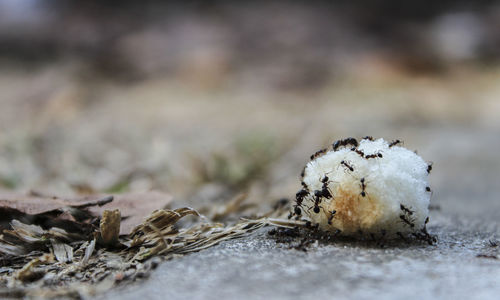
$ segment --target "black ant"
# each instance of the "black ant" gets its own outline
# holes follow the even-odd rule
[[[432,162],[428,164],[427,169],[427,173],[430,174],[430,171],[431,173],[433,163]]]
[[[361,139],[366,140],[373,141],[374,140],[372,136],[366,136]]]
[[[365,178],[364,177],[360,179],[361,183],[361,187],[362,189],[361,193],[360,193],[362,197],[365,197],[366,196],[366,192],[365,190],[366,186],[365,182]]]
[[[400,205],[401,212],[402,210],[404,214],[400,215],[400,218],[401,220],[412,228],[415,226],[415,225],[413,221],[409,216],[413,215],[414,212],[413,211],[402,204],[400,204]]]
[[[402,204],[400,204],[400,209],[406,213],[410,214],[408,215],[413,215],[413,211],[410,209],[406,207]]]
[[[332,225],[332,221],[336,213],[336,210],[332,210],[330,215],[328,219],[328,224],[331,225]]]
[[[359,150],[356,148],[352,148],[351,151],[353,151],[357,153],[359,155],[364,158],[365,155],[363,151]]]
[[[389,147],[390,148],[397,145],[402,143],[403,142],[398,139],[397,139],[393,141],[389,144],[388,148]]]
[[[429,221],[429,217],[428,216],[425,220],[423,228],[419,231],[421,232],[413,233],[412,234],[413,236],[419,240],[424,241],[425,241],[430,245],[432,245],[437,242],[437,238],[431,235],[427,232],[426,226]]]
[[[384,156],[380,153],[373,153],[375,154],[366,155],[365,158],[368,159],[375,158],[379,157],[377,158],[381,158]]]
[[[301,211],[302,203],[304,199],[308,194],[309,196],[309,191],[306,189],[300,189],[296,194],[296,203],[294,206],[294,214],[298,216],[302,215],[301,214]],[[288,217],[289,220],[293,215],[291,212]]]
[[[300,189],[296,194],[296,204],[294,209],[296,214],[299,215],[301,214],[301,211],[299,207],[301,207],[304,199],[308,194],[309,196],[309,191],[305,189]]]
[[[321,192],[323,197],[327,198],[328,199],[332,198],[332,196],[331,192],[328,187],[328,183],[330,182],[328,176],[325,175],[321,180],[322,184],[323,183]]]
[[[425,186],[427,187],[425,188],[427,192],[431,192],[431,188],[429,186]]]
[[[301,181],[301,185],[302,185],[304,189],[308,190],[308,188],[307,184],[303,181]]]
[[[404,215],[400,215],[400,218],[401,220],[412,228],[416,225]]]
[[[341,162],[341,166],[342,165],[344,166],[352,172],[354,171],[354,168],[345,161],[343,159]]]
[[[327,152],[327,148],[325,148],[320,150],[319,150],[312,155],[310,157],[311,161],[312,160],[321,155]]]
[[[319,205],[321,201],[321,197],[322,199],[324,197],[323,190],[316,190],[314,191],[315,201],[313,210],[316,214],[320,212],[320,207]]]
[[[338,148],[342,146],[352,145],[355,147],[359,146],[358,145],[358,143],[356,139],[351,137],[348,138],[336,141],[332,146],[334,151],[337,151]]]
[[[306,167],[305,165],[300,174],[301,179],[303,179],[305,175],[305,171]]]

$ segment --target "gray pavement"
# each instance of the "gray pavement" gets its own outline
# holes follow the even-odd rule
[[[372,244],[345,242],[315,245],[306,253],[278,244],[262,230],[249,238],[226,242],[205,251],[163,263],[147,281],[111,291],[102,298],[121,299],[303,299],[325,298],[344,299],[437,299],[497,299],[500,291],[500,261],[489,258],[479,258],[478,254],[493,254],[499,252],[487,242],[495,235],[481,224],[440,216],[435,219],[442,225],[434,225],[429,228],[440,237],[436,246],[402,244],[383,249]]]

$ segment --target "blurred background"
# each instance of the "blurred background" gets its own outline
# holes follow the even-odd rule
[[[189,1],[169,3],[157,1],[102,1],[0,0],[0,185],[1,189],[63,195],[158,190],[172,193],[177,201],[198,207],[226,201],[243,192],[248,193],[248,202],[270,205],[277,199],[293,196],[300,186],[298,176],[310,154],[342,137],[372,135],[390,140],[398,138],[435,165],[430,181],[434,190],[433,203],[451,213],[466,211],[469,215],[500,214],[498,175],[500,167],[500,3],[493,1],[318,1],[300,3],[296,1]]]

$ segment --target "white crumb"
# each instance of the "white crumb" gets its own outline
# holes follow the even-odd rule
[[[343,235],[366,235],[389,238],[421,231],[425,226],[431,194],[428,182],[428,165],[422,158],[412,151],[397,145],[389,147],[389,143],[382,139],[373,140],[362,139],[357,147],[350,145],[338,147],[336,151],[331,150],[311,160],[306,166],[304,173],[303,182],[307,187],[307,194],[300,205],[302,214],[308,217],[313,223],[318,223],[323,230],[334,231],[340,230]],[[327,189],[326,196],[316,197],[315,193],[321,192]],[[328,176],[326,184],[321,181]]]

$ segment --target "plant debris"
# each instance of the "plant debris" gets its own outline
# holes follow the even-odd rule
[[[120,210],[116,209],[114,210],[105,210],[103,213],[102,218],[100,222],[100,239],[104,245],[110,246],[114,246],[118,244],[118,239],[120,231],[120,227],[121,215]]]
[[[42,206],[49,202],[43,209],[30,206],[29,210],[11,200],[7,209],[19,209],[17,214],[22,220],[12,219],[0,236],[0,297],[63,297],[78,298],[104,291],[120,283],[147,277],[150,270],[156,267],[159,261],[202,250],[226,240],[242,237],[266,225],[277,223],[281,226],[289,226],[277,220],[263,218],[243,219],[233,225],[226,225],[212,221],[208,222],[195,209],[187,207],[175,209],[157,209],[131,230],[129,234],[121,235],[120,225],[125,221],[119,209],[103,210],[102,215],[98,215],[87,209],[92,205],[109,204],[116,198],[86,197],[86,201],[81,200],[76,202],[58,199],[55,206],[49,199],[37,196]],[[218,218],[244,211],[244,196],[238,196],[226,206],[220,208]],[[188,216],[193,216],[197,219],[184,228],[178,221]],[[49,222],[50,216],[55,219],[59,218],[67,211],[66,222]],[[85,223],[92,230],[83,231],[77,227]],[[45,214],[44,222],[40,223],[36,213]],[[29,201],[20,201],[23,205],[27,203],[34,204],[33,198],[28,197]]]

